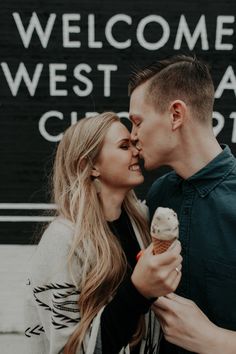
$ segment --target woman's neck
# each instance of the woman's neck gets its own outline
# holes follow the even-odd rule
[[[101,189],[100,196],[103,206],[105,217],[107,221],[113,221],[119,218],[121,213],[121,209],[123,201],[127,192],[128,191],[115,190],[111,190],[102,186]]]

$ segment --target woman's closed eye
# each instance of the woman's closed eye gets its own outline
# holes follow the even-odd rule
[[[128,150],[130,148],[130,144],[122,144],[120,147],[121,149]]]

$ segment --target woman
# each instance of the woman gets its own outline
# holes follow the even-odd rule
[[[156,297],[166,294],[176,289],[181,276],[173,270],[181,264],[180,248],[178,244],[163,256],[154,256],[149,245],[136,265],[136,255],[140,249],[148,246],[150,240],[145,212],[131,189],[144,181],[138,162],[138,151],[131,145],[129,132],[114,113],[108,112],[94,117],[83,119],[66,131],[58,147],[55,161],[53,182],[54,200],[58,207],[57,216],[44,233],[33,260],[29,282],[28,313],[29,321],[26,332],[31,353],[57,354],[100,353],[107,354],[132,352],[141,353],[156,353],[159,326],[149,309]],[[144,324],[144,314],[146,314],[146,330]]]

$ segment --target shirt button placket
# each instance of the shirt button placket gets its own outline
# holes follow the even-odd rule
[[[189,238],[191,218],[191,208],[194,200],[195,190],[192,185],[185,181],[182,186],[183,190],[183,194],[184,196],[180,214],[179,218],[180,224],[180,239],[182,247],[182,252],[183,260],[182,267],[183,265],[182,272],[183,275],[180,284],[178,288],[178,293],[183,296],[188,297],[189,295],[189,284],[190,280],[189,267],[189,252],[190,242]]]

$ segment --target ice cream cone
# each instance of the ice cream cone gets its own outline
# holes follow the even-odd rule
[[[150,229],[153,245],[153,254],[159,254],[165,252],[171,245],[179,236],[179,231],[178,224],[179,226],[177,215],[172,209],[168,208],[158,207],[155,212],[152,220],[151,227],[151,231]]]
[[[152,237],[153,249],[153,254],[160,254],[166,251],[171,245],[175,240],[176,239],[168,240],[160,240],[156,238]]]

